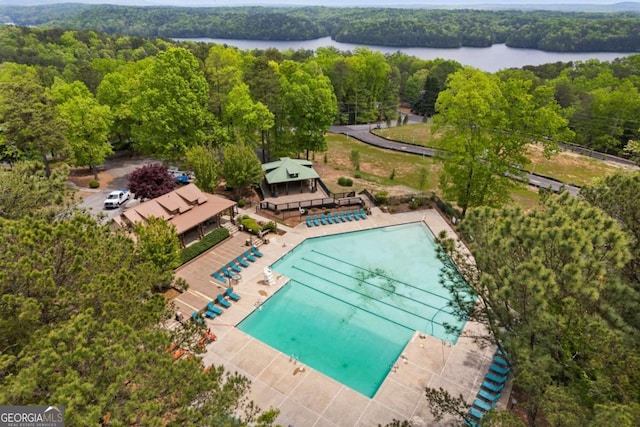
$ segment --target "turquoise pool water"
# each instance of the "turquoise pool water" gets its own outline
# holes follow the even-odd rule
[[[429,229],[421,223],[403,225],[308,239],[271,266],[272,270],[292,280],[238,325],[240,329],[288,355],[369,397],[374,395],[416,329],[452,343],[457,341],[457,335],[446,334],[444,323],[463,326],[452,314],[448,304],[451,295],[438,283],[441,263],[436,256],[434,239]]]

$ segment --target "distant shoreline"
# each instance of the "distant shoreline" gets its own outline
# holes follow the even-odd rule
[[[301,41],[268,41],[237,39],[189,38],[172,38],[172,40],[202,42],[221,44],[236,47],[242,50],[264,49],[273,48],[283,51],[290,49],[316,50],[321,47],[334,47],[342,51],[352,51],[356,48],[366,47],[384,54],[392,54],[396,52],[400,52],[423,59],[434,59],[438,58],[454,60],[464,65],[472,66],[487,72],[493,72],[506,68],[521,68],[525,66],[535,66],[549,63],[585,61],[591,59],[597,59],[603,61],[611,61],[617,58],[638,54],[634,52],[588,52],[584,53],[562,52],[548,52],[532,49],[510,48],[503,44],[496,44],[490,47],[478,48],[465,47],[455,48],[402,48],[382,46],[365,45],[337,42],[329,37],[324,37],[316,39]]]

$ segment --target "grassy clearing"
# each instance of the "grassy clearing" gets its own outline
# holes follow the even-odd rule
[[[438,139],[431,134],[431,128],[429,124],[423,123],[417,124],[409,124],[390,128],[376,129],[373,133],[381,137],[403,142],[410,144],[423,146],[437,148]]]
[[[330,134],[326,137],[328,145],[326,156],[328,162],[324,163],[324,153],[316,153],[315,158],[324,181],[331,191],[338,193],[350,190],[360,191],[364,189],[374,192],[385,190],[391,195],[419,192],[420,170],[426,167],[428,171],[428,180],[422,191],[439,193],[438,186],[439,176],[441,169],[438,163],[431,158],[384,150],[373,147],[343,135]],[[538,204],[539,197],[537,191],[527,187],[519,187],[511,195],[513,202],[526,210],[535,208]],[[351,149],[357,149],[360,153],[361,170],[356,172],[350,160]],[[340,176],[353,178],[354,186],[350,188],[339,186],[336,181]],[[395,178],[391,181],[390,176],[392,169],[396,170]]]
[[[621,169],[617,166],[595,159],[569,152],[562,152],[548,159],[543,156],[541,145],[531,144],[528,148],[528,156],[532,163],[526,168],[532,172],[553,178],[562,182],[579,186],[587,185],[595,178],[603,177],[615,173]],[[386,138],[419,145],[438,148],[438,138],[431,134],[430,125],[425,123],[407,125],[385,129],[376,130],[376,134]]]
[[[528,146],[529,158],[531,162],[527,169],[531,172],[554,178],[565,183],[581,186],[589,184],[593,179],[607,176],[619,172],[621,168],[606,162],[574,153],[570,152],[561,152],[547,159],[543,156],[541,145],[531,145]]]
[[[358,191],[364,188],[375,191],[379,191],[384,187],[405,187],[398,190],[402,193],[419,192],[421,171],[426,168],[427,172],[427,179],[422,191],[431,191],[437,187],[437,179],[440,168],[431,158],[384,150],[373,147],[343,135],[330,134],[326,137],[329,149],[326,153],[327,165],[343,173],[341,176],[354,178],[354,189]],[[360,151],[360,171],[355,170],[350,160],[350,154],[353,149]],[[325,182],[332,191],[340,192],[345,191],[345,187],[338,186],[336,177]],[[316,153],[315,160],[324,163],[325,153]],[[390,178],[395,169],[394,179]]]

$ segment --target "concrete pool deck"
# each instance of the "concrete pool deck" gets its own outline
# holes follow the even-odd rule
[[[287,278],[275,275],[275,285],[269,286],[264,281],[263,270],[307,238],[346,232],[423,221],[436,236],[442,229],[454,236],[447,222],[434,210],[415,211],[399,214],[387,214],[373,207],[372,214],[365,220],[309,227],[304,223],[294,228],[277,226],[286,230],[285,235],[269,236],[270,243],[259,248],[264,255],[242,271],[242,279],[233,289],[242,298],[214,320],[206,319],[212,331],[219,339],[208,345],[203,358],[205,365],[223,365],[227,371],[240,373],[253,381],[249,398],[264,410],[271,407],[279,409],[278,424],[297,427],[346,426],[361,427],[383,425],[394,420],[409,420],[414,425],[435,426],[424,393],[426,387],[443,388],[455,396],[462,395],[469,403],[473,402],[493,355],[493,348],[481,348],[463,333],[454,346],[428,335],[416,332],[397,361],[397,369],[390,372],[373,398],[369,398],[314,370],[240,331],[235,326],[287,282]],[[225,286],[209,276],[212,272],[245,250],[246,234],[238,233],[235,237],[178,269],[175,274],[189,282],[189,290],[176,299],[177,309],[187,314],[195,309],[200,310],[219,293],[224,292]],[[467,322],[465,332],[476,330],[482,325]],[[245,212],[257,219],[263,219],[257,213]]]

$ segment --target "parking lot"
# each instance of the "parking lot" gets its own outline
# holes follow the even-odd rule
[[[111,159],[105,162],[103,170],[114,178],[112,182],[107,187],[99,189],[95,189],[83,188],[79,189],[84,196],[79,204],[80,208],[85,208],[95,216],[103,215],[104,223],[119,215],[126,207],[139,202],[131,197],[128,202],[116,209],[104,209],[104,201],[111,191],[127,188],[128,184],[128,177],[131,172],[140,167],[157,161],[151,158],[145,157],[120,157]]]

